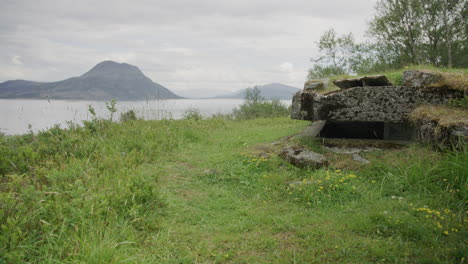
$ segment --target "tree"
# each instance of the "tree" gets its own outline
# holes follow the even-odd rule
[[[441,14],[443,17],[443,24],[445,41],[445,45],[447,57],[447,65],[450,69],[454,64],[454,53],[460,53],[460,49],[462,52],[461,54],[465,61],[457,62],[457,66],[461,66],[464,67],[468,66],[467,57],[466,53],[467,39],[467,16],[468,2],[463,0],[438,0],[441,4]]]
[[[318,79],[337,75],[341,75],[349,72],[349,60],[355,46],[351,32],[350,34],[339,37],[334,29],[328,29],[321,37],[317,44],[320,55],[317,59],[310,59],[314,64],[312,69],[310,69],[308,79]]]
[[[419,51],[422,32],[421,14],[422,10],[421,2],[417,0],[380,0],[376,6],[376,14],[370,24],[369,34],[373,36],[380,45],[384,46],[393,51],[398,57],[397,63],[399,67],[409,63],[417,65],[420,61],[420,56]]]
[[[467,44],[467,27],[466,22],[468,5],[466,0],[380,0],[376,6],[376,14],[370,24],[369,33],[376,41],[380,46],[384,46],[394,54],[395,58],[388,58],[394,63],[393,67],[399,67],[409,64],[416,64],[427,63],[437,66],[453,66],[464,67],[468,66],[466,54]],[[457,61],[454,60],[456,53]]]
[[[252,87],[254,88],[247,88],[246,91],[245,98],[244,98],[247,104],[256,104],[263,103],[265,100],[265,98],[261,96],[261,91],[259,87],[257,86]]]

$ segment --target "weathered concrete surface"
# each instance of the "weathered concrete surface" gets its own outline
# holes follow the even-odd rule
[[[388,86],[392,85],[391,83],[386,76],[382,75],[378,75],[374,76],[367,76],[358,78],[350,79],[337,80],[333,81],[334,84],[341,89],[347,89],[355,87],[374,86]]]
[[[317,169],[327,165],[328,163],[327,159],[323,155],[310,151],[300,148],[286,147],[281,151],[280,155],[283,159],[289,163],[298,167],[308,167]]]
[[[416,136],[418,141],[423,143],[432,144],[439,146],[445,146],[449,145],[453,146],[457,146],[468,143],[468,125],[458,125],[447,127],[440,126],[436,121],[432,120],[418,120],[415,125],[416,129]]]
[[[318,121],[314,121],[311,125],[307,127],[302,131],[300,135],[304,137],[312,137],[310,138],[316,137],[318,136],[321,130],[322,130],[326,123],[326,121],[322,120]]]
[[[324,82],[320,81],[306,81],[304,85],[304,90],[320,90],[325,88],[325,86]]]
[[[318,94],[309,90],[307,91],[300,91],[296,93],[293,97],[292,104],[291,117],[292,119],[307,120],[314,120],[313,115],[313,111],[309,110],[313,108],[313,104],[314,98],[318,96]]]
[[[323,95],[318,94],[310,91],[300,91],[293,97],[291,118],[295,119],[306,120],[358,121],[375,122],[406,122],[411,112],[417,107],[424,104],[443,104],[452,99],[463,98],[463,91],[425,87],[388,86],[374,87],[367,86],[351,88]]]

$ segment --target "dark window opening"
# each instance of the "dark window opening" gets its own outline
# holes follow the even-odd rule
[[[342,121],[328,121],[320,132],[319,137],[328,138],[343,138],[356,139],[399,140],[412,140],[414,133],[414,127],[407,123],[374,122]]]
[[[327,121],[324,127],[320,133],[320,137],[329,138],[339,138],[362,139],[384,139],[384,122],[357,122],[345,121],[341,122],[335,121]]]

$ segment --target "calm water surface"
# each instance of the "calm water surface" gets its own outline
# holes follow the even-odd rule
[[[91,120],[91,116],[88,110],[90,104],[95,110],[98,117],[105,118],[109,118],[109,111],[106,109],[104,101],[39,100],[9,99],[0,99],[0,132],[8,135],[28,133],[29,127],[35,132],[46,129],[58,124],[63,128],[67,127],[67,120],[81,125],[83,120]],[[234,108],[239,106],[243,101],[242,99],[181,99],[177,100],[132,101],[118,102],[116,106],[117,110],[115,116],[117,120],[121,113],[130,110],[134,110],[138,117],[148,120],[168,119],[169,118],[177,119],[181,118],[186,110],[192,108],[198,109],[204,116],[208,117],[216,113],[226,114],[231,113]],[[291,101],[281,101],[289,106]]]

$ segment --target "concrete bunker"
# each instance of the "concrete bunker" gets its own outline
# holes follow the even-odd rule
[[[444,104],[453,99],[463,98],[464,92],[458,89],[452,89],[448,87],[440,87],[441,78],[435,74],[418,71],[406,71],[403,75],[403,86],[392,85],[388,79],[383,75],[341,80],[333,82],[340,90],[322,94],[318,93],[316,89],[311,89],[307,83],[305,89],[299,92],[293,97],[291,118],[295,119],[315,121],[320,121],[320,125],[315,125],[313,136],[328,138],[366,139],[400,141],[409,141],[415,139],[417,132],[415,127],[409,120],[410,114],[418,107],[424,105],[437,105]]]

